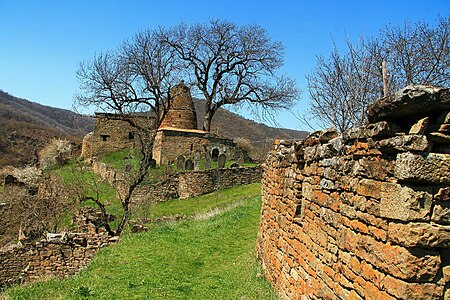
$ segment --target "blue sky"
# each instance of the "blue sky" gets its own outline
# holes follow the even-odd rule
[[[450,0],[377,1],[373,0],[356,1],[313,1],[225,0],[155,1],[133,0],[124,1],[64,0],[0,0],[0,89],[13,95],[46,105],[70,109],[73,101],[73,95],[79,90],[75,74],[80,61],[91,59],[95,53],[114,48],[141,29],[175,25],[181,22],[189,23],[202,22],[218,18],[225,19],[241,24],[256,23],[266,28],[273,39],[285,44],[285,65],[282,71],[296,79],[299,88],[303,90],[303,97],[291,111],[279,114],[277,120],[280,127],[309,130],[294,117],[291,112],[303,113],[309,107],[305,76],[314,68],[316,55],[326,55],[332,50],[332,38],[341,46],[346,36],[354,40],[360,35],[374,36],[382,26],[402,24],[406,20],[414,22],[421,20],[434,24],[438,15],[447,16],[450,12]]]

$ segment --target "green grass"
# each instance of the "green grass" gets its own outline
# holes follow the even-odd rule
[[[100,176],[94,173],[89,166],[77,163],[73,161],[60,168],[51,170],[52,173],[61,177],[66,184],[72,188],[74,188],[86,196],[96,197],[98,192],[100,202],[106,204],[106,209],[108,213],[113,214],[117,217],[115,221],[111,222],[112,229],[116,227],[123,213],[122,207],[116,195],[116,190],[105,181],[101,180]],[[64,223],[61,227],[67,227],[67,222],[70,223],[73,213],[67,212],[68,216],[63,217]],[[86,200],[79,205],[84,206],[88,206],[97,208],[97,205],[91,200]]]
[[[241,205],[209,219],[201,221],[185,221],[158,225],[150,231],[138,234],[126,234],[120,243],[101,249],[91,265],[77,276],[63,280],[54,279],[29,285],[25,287],[15,287],[6,291],[6,295],[13,299],[276,299],[267,281],[259,276],[262,271],[254,255],[254,249],[260,213],[261,201],[260,196],[253,196],[255,187],[252,185],[241,191],[240,198],[246,199]],[[165,208],[171,213],[179,210]]]
[[[164,216],[181,215],[188,217],[204,212],[208,211],[214,208],[223,208],[234,202],[242,200],[248,197],[254,197],[261,194],[261,183],[256,183],[254,184],[237,186],[232,188],[224,189],[216,192],[201,196],[183,200],[177,199],[166,201],[150,207],[146,213],[146,217],[150,217],[152,219]]]
[[[123,171],[125,170],[125,166],[129,163],[132,167],[134,171],[139,169],[139,163],[141,155],[137,149],[124,149],[119,151],[104,154],[100,156],[100,161],[101,161],[109,165],[118,170]]]
[[[119,151],[113,152],[100,156],[100,161],[107,164],[117,170],[121,172],[138,172],[140,163],[140,159],[142,156],[139,150],[135,149],[124,149]],[[147,184],[151,184],[157,182],[163,177],[164,173],[164,167],[158,166],[154,168],[149,168],[146,177],[142,183],[143,185]],[[131,168],[127,167],[128,164]],[[174,165],[171,167],[174,168]]]

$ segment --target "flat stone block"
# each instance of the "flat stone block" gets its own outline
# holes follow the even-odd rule
[[[375,146],[382,152],[390,153],[410,151],[429,151],[430,147],[430,144],[425,135],[406,135],[402,136],[398,136],[382,140],[375,143]]]
[[[357,189],[357,193],[362,196],[375,198],[376,199],[380,199],[381,195],[381,182],[373,180],[367,179],[361,179],[359,183]]]
[[[430,248],[434,247],[439,248],[446,248],[450,246],[450,226],[440,225],[436,224],[422,223],[411,222],[407,224],[390,222],[388,232],[388,240],[394,243],[407,247],[421,247]]]
[[[426,118],[421,119],[410,128],[409,134],[424,134],[428,126],[429,121],[429,117],[424,117]]]
[[[383,182],[381,186],[380,217],[404,221],[421,220],[429,220],[431,212],[432,194],[431,188],[418,188],[410,186],[403,186],[399,184]]]
[[[394,173],[399,180],[414,182],[429,183],[450,183],[450,154],[434,153],[430,153],[424,156],[424,155],[409,153],[399,153],[397,155]]]

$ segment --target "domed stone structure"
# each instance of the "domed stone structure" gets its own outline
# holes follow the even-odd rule
[[[195,108],[190,91],[189,87],[186,86],[183,81],[181,83],[173,87],[170,93],[172,100],[168,111],[161,124],[159,128],[173,128],[191,130],[197,130],[197,117]]]
[[[233,140],[219,136],[213,133],[200,130],[197,130],[197,116],[193,100],[189,88],[182,82],[173,87],[169,94],[172,99],[169,109],[157,130],[155,120],[137,116],[134,116],[139,123],[143,124],[147,124],[146,128],[155,128],[156,130],[155,138],[153,142],[153,157],[158,165],[164,165],[173,163],[180,157],[185,159],[194,160],[196,157],[202,159],[207,155],[217,157],[221,154],[226,154],[227,159],[237,158],[240,152],[236,151],[236,145]],[[126,122],[123,121],[120,116],[111,114],[100,113],[96,113],[95,118],[95,123],[93,132],[87,135],[83,142],[83,157],[91,157],[103,153],[107,153],[120,150],[126,148],[138,148],[142,147],[138,139],[135,139],[135,135],[139,133]]]

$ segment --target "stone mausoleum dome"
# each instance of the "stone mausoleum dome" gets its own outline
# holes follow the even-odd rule
[[[166,115],[161,123],[160,128],[172,128],[192,130],[197,130],[197,117],[195,108],[190,91],[189,87],[186,86],[183,81],[181,83],[173,87],[169,95],[172,97],[172,102]]]

